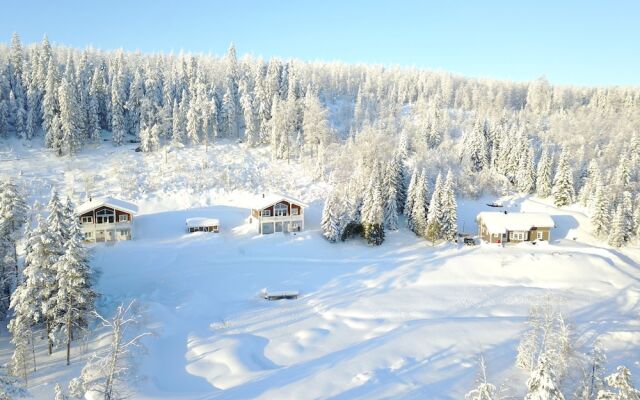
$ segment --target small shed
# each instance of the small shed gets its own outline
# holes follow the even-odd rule
[[[219,220],[213,218],[196,217],[192,218],[188,218],[186,221],[187,231],[188,233],[199,232],[208,232],[219,233]]]

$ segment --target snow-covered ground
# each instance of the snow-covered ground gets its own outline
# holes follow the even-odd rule
[[[405,229],[388,233],[384,245],[373,248],[358,240],[335,244],[326,243],[318,231],[325,185],[314,181],[296,163],[269,162],[261,150],[246,150],[228,142],[211,147],[206,155],[201,147],[149,155],[114,149],[108,144],[86,151],[73,161],[45,156],[41,149],[7,149],[0,156],[14,161],[0,161],[0,174],[15,176],[18,171],[33,193],[32,199],[45,200],[52,184],[80,199],[87,186],[93,195],[110,194],[138,202],[141,212],[135,220],[135,241],[92,245],[92,266],[99,271],[100,311],[110,312],[117,303],[137,297],[145,318],[140,328],[156,334],[143,340],[147,353],[137,357],[137,380],[131,384],[135,399],[423,399],[428,398],[459,399],[473,386],[479,354],[485,355],[490,380],[497,383],[508,381],[515,395],[522,394],[526,375],[514,366],[516,349],[531,303],[550,295],[573,324],[578,350],[584,350],[599,335],[608,350],[609,370],[626,363],[636,378],[640,373],[637,354],[640,344],[640,257],[636,247],[617,251],[590,236],[588,220],[580,209],[556,209],[543,200],[515,197],[502,199],[508,210],[543,211],[551,213],[558,227],[552,231],[552,243],[503,247],[488,245],[469,247],[447,244],[433,247]],[[277,188],[308,202],[304,233],[259,236],[246,220],[253,195]],[[105,343],[99,329],[86,346],[75,347],[72,367],[64,367],[61,350],[50,360],[40,348],[40,369],[31,379],[29,391],[37,398],[51,398],[53,383],[64,383],[77,374],[88,351]],[[475,232],[474,216],[492,199],[466,200],[459,200],[459,228]],[[185,218],[201,216],[221,219],[221,234],[184,233]],[[268,302],[258,297],[262,289],[301,291],[298,300]],[[5,333],[1,343],[0,359],[6,362],[11,350]]]

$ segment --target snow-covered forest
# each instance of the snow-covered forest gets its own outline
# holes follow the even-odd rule
[[[302,261],[319,248],[348,273],[361,279],[366,290],[378,290],[376,269],[403,292],[383,317],[359,317],[324,298],[310,297],[301,318],[323,318],[336,306],[351,330],[363,325],[382,336],[398,318],[427,318],[433,310],[408,310],[404,295],[419,304],[423,299],[410,285],[423,284],[419,275],[426,256],[448,267],[458,255],[475,265],[474,250],[456,248],[459,234],[473,232],[471,213],[491,199],[512,199],[516,206],[570,211],[572,226],[564,215],[556,227],[575,260],[565,260],[571,273],[557,277],[554,272],[561,244],[497,255],[483,248],[471,275],[484,283],[481,269],[497,257],[501,268],[489,269],[496,279],[484,282],[497,297],[505,295],[501,285],[527,294],[527,304],[508,309],[509,351],[486,360],[472,344],[463,349],[480,361],[467,369],[480,369],[476,387],[458,377],[445,384],[472,400],[508,399],[524,393],[525,399],[640,400],[630,370],[638,369],[632,356],[620,356],[629,348],[614,348],[615,365],[607,364],[604,345],[592,337],[577,337],[606,312],[613,312],[620,321],[637,311],[637,262],[617,249],[635,251],[640,238],[640,87],[580,87],[552,85],[543,77],[529,83],[471,78],[423,69],[238,56],[232,43],[222,57],[202,54],[148,54],[121,50],[77,49],[48,42],[23,44],[16,33],[7,44],[0,44],[0,141],[9,157],[0,161],[16,164],[0,187],[0,314],[7,322],[6,371],[0,372],[0,399],[27,396],[29,388],[56,398],[124,398],[131,385],[132,351],[152,336],[146,329],[131,328],[140,318],[132,300],[143,293],[120,292],[114,277],[123,278],[130,253],[145,272],[172,267],[142,252],[162,252],[164,233],[143,215],[140,224],[148,226],[142,247],[86,248],[73,208],[96,192],[109,195],[106,183],[98,190],[87,176],[77,176],[89,158],[101,153],[92,168],[109,166],[120,194],[145,202],[168,187],[186,185],[190,196],[212,191],[220,198],[276,186],[309,190],[311,234],[301,234],[294,253]],[[264,348],[240,361],[221,361],[186,334],[192,364],[182,368],[222,389],[240,387],[235,398],[258,398],[254,388],[242,393],[242,384],[290,362],[286,355],[317,351],[305,338],[322,339],[322,332],[341,332],[338,349],[350,335],[339,326],[303,328],[303,338],[286,350],[279,363],[268,360]],[[584,263],[594,275],[592,298],[603,295],[622,309],[577,313],[584,302],[572,284]],[[482,298],[482,284],[457,274],[455,264],[446,276],[429,276],[447,287],[431,293],[436,304],[452,295],[451,281],[462,281],[461,292]],[[316,297],[323,287],[341,299],[340,282],[328,281],[325,286],[305,281],[307,271],[294,269],[294,279],[273,260],[266,262],[281,282],[298,282]],[[252,253],[248,231],[234,228],[240,244],[213,246],[231,262]],[[47,186],[34,172],[36,162],[12,156],[34,149],[46,155],[46,165],[65,165],[67,176],[54,168],[39,173],[47,176]],[[544,293],[566,289],[580,326],[568,322],[574,316],[558,310]],[[513,267],[526,251],[529,269],[543,258],[542,272],[522,271],[504,278],[503,266]],[[217,309],[206,315],[216,332],[235,329],[225,321],[237,316]],[[221,290],[236,300],[228,309],[237,311],[258,283],[246,287]],[[599,269],[605,256],[623,265],[609,284]],[[252,349],[261,341],[234,332],[228,346]],[[42,386],[46,370],[75,364],[81,366]],[[219,211],[244,227],[233,198]],[[348,385],[381,384],[357,374]],[[477,317],[504,318],[500,311],[482,309]],[[502,386],[486,372],[499,363]],[[144,298],[151,309],[159,303],[155,289]],[[132,151],[145,157],[141,164],[126,164]],[[529,379],[509,382],[511,371],[525,372]],[[407,268],[405,253],[414,281],[394,273]],[[106,276],[106,285],[92,265],[96,257]],[[148,290],[144,278],[136,277],[131,286]],[[585,248],[575,248],[576,236],[587,237]],[[331,383],[316,397],[331,398]],[[394,351],[385,354],[392,374]],[[418,386],[418,377],[396,394]],[[385,308],[385,298],[366,306]],[[112,266],[107,259],[115,254],[121,265]],[[597,333],[605,337],[615,320]],[[85,191],[78,195],[77,184],[84,179]],[[149,215],[169,207],[148,207]],[[513,312],[527,310],[529,317],[513,316]],[[193,284],[176,278],[176,287]],[[174,253],[164,258],[179,265]],[[636,347],[637,337],[624,337]],[[143,398],[154,398],[156,387]],[[64,353],[64,359],[54,359],[56,352]],[[632,320],[625,329],[638,329]],[[138,179],[126,175],[149,174]]]
[[[640,89],[632,87],[586,87],[552,86],[543,78],[527,83],[464,78],[452,74],[415,69],[271,59],[266,61],[248,56],[238,58],[233,44],[223,57],[191,54],[147,54],[91,49],[79,50],[52,45],[46,37],[39,44],[23,45],[16,33],[8,46],[0,46],[0,136],[21,138],[25,144],[41,140],[59,156],[72,157],[84,147],[102,139],[106,131],[115,147],[134,140],[144,152],[152,152],[168,146],[214,143],[223,138],[236,140],[250,146],[269,146],[272,158],[301,162],[313,169],[315,176],[332,180],[341,202],[332,213],[343,215],[353,214],[352,205],[362,203],[373,174],[382,197],[388,197],[388,188],[381,179],[390,175],[387,164],[399,156],[407,186],[412,169],[423,175],[427,189],[434,187],[437,176],[452,170],[451,185],[460,195],[476,197],[484,193],[531,192],[543,197],[553,196],[558,206],[579,202],[591,208],[597,232],[619,246],[631,239],[639,225],[640,135]],[[398,210],[403,211],[406,188],[397,187]],[[427,190],[427,203],[433,194]]]

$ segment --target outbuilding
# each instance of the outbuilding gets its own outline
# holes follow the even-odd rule
[[[186,228],[188,233],[201,232],[208,232],[219,233],[219,228],[220,224],[218,219],[210,218],[196,217],[186,219]]]

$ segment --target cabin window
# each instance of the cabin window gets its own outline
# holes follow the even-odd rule
[[[511,232],[510,239],[512,240],[523,241],[524,239],[524,234],[521,232]]]
[[[92,216],[85,216],[81,217],[81,222],[84,223],[92,223]]]
[[[119,222],[127,222],[129,219],[127,214],[123,214],[119,215],[119,219],[118,217]]]
[[[277,203],[274,208],[275,212],[275,216],[287,216],[288,214],[288,208],[287,204],[283,203]]]
[[[543,232],[539,231],[537,233],[537,239],[539,240],[543,240]]]
[[[299,209],[297,208],[293,208],[292,206],[291,213],[293,215],[299,215]]]
[[[114,223],[115,219],[114,211],[106,209],[104,209],[99,211],[96,214],[97,223],[99,224],[106,223]]]
[[[271,211],[267,209],[263,210],[262,211],[262,216],[265,217],[270,217],[271,215]]]

